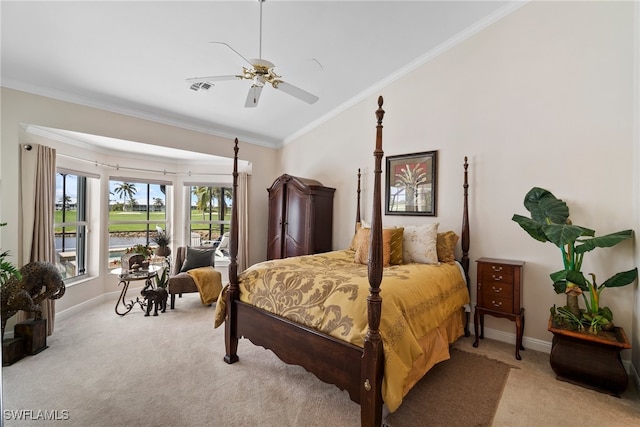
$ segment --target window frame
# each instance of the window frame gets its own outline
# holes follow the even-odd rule
[[[156,231],[156,227],[160,226],[163,230],[168,231],[171,223],[170,212],[168,208],[170,201],[169,189],[173,186],[173,182],[169,181],[162,181],[151,179],[137,177],[109,176],[108,179],[108,206],[107,210],[108,214],[107,227],[106,231],[108,238],[107,264],[109,270],[120,267],[120,257],[111,257],[112,250],[119,253],[116,249],[123,251],[137,243],[144,245],[151,246],[153,236]],[[111,188],[112,182],[121,183],[131,183],[137,185],[146,185],[146,209],[137,211],[146,213],[146,219],[142,220],[111,220]],[[133,243],[126,245],[111,246],[111,240],[112,226],[123,225],[143,225],[144,230],[134,232],[139,233],[144,233],[144,237]],[[151,194],[151,185],[156,185],[160,186],[160,190],[164,195],[164,202],[162,212],[164,212],[164,219],[151,218],[151,212],[154,212],[154,199]],[[123,207],[127,202],[123,200]]]
[[[224,197],[225,193],[229,195],[232,191],[232,184],[216,182],[214,183],[192,183],[184,182],[187,203],[186,210],[187,226],[185,230],[187,234],[186,242],[190,242],[191,246],[208,245],[212,245],[215,241],[219,241],[223,235],[229,231],[231,223],[230,215],[231,203],[227,203],[227,199],[232,203],[232,197]],[[208,219],[193,220],[192,214],[193,208],[192,200],[195,188],[204,188],[207,187],[209,195],[207,204],[208,212]],[[220,201],[220,197],[216,198],[212,197],[214,189],[219,189],[223,196],[223,201],[225,213],[224,218],[229,217],[229,219],[213,219],[213,207],[218,208],[219,213],[219,207],[213,204],[214,199]],[[193,225],[209,225],[205,229],[207,236],[194,237],[193,233],[204,230],[198,226],[194,229]],[[213,232],[217,227],[217,237]]]
[[[55,246],[56,260],[56,266],[62,274],[65,283],[77,281],[82,279],[88,277],[89,261],[89,234],[90,226],[88,216],[89,195],[87,179],[95,177],[78,171],[61,168],[57,168],[56,173],[56,183],[55,190],[56,198],[58,195],[58,175],[62,176],[61,200],[62,221],[56,222],[54,214],[54,240],[58,234],[57,229],[61,229],[62,237],[61,237],[60,251],[56,242]],[[66,253],[66,228],[74,228],[76,233],[67,233],[71,235],[75,234],[75,256],[69,262],[75,260],[75,275],[66,276],[69,270],[66,262],[62,262],[59,253]],[[77,178],[76,191],[76,216],[75,221],[66,221],[66,215],[70,210],[65,209],[66,203],[70,193],[67,190],[67,179],[70,175]],[[58,211],[58,198],[54,202],[54,211]]]

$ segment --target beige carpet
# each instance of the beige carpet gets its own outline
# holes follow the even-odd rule
[[[116,316],[113,309],[116,298],[56,323],[56,333],[48,339],[49,348],[37,355],[28,357],[2,370],[3,416],[6,426],[194,426],[359,426],[359,407],[334,386],[323,383],[301,368],[285,365],[270,352],[241,339],[238,352],[241,361],[233,365],[224,364],[223,329],[213,329],[213,307],[202,307],[197,294],[189,294],[176,301],[176,310],[148,318],[137,308],[125,317]],[[468,353],[481,354],[519,368],[511,370],[494,418],[493,426],[529,426],[623,426],[640,425],[640,405],[635,386],[618,399],[555,380],[548,363],[548,355],[526,350],[520,363],[513,358],[513,346],[485,339],[477,350],[471,347],[472,338],[462,338],[454,346]],[[7,420],[6,411],[38,411],[68,411],[69,420],[56,422]],[[467,402],[460,416],[478,409]],[[469,388],[454,383],[453,390],[456,395]],[[478,384],[471,391],[482,396],[484,385]],[[451,426],[464,426],[468,424],[452,421]],[[433,425],[430,419],[416,425]]]

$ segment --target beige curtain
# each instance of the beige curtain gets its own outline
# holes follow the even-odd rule
[[[55,264],[54,217],[55,194],[56,154],[55,149],[37,144],[30,144],[21,146],[21,190],[22,244],[22,264],[34,261],[43,261]],[[48,336],[53,333],[54,327],[55,301],[47,300],[42,303],[43,317],[47,319]],[[21,312],[18,316],[18,322],[27,319],[27,313]]]
[[[238,256],[237,260],[239,273],[243,271],[248,267],[249,252],[248,235],[249,237],[248,226],[248,183],[249,177],[247,173],[239,173],[238,175],[237,200],[238,204],[237,208],[238,214]]]

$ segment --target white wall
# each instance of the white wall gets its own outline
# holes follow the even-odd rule
[[[30,141],[42,143],[43,138],[25,134],[22,124],[32,124],[117,138],[228,157],[233,157],[233,141],[227,139],[140,119],[4,88],[2,88],[1,97],[2,129],[0,151],[0,220],[9,224],[1,229],[0,244],[3,250],[10,250],[13,255],[21,254],[21,236],[19,230],[20,212],[17,201],[19,197],[19,158],[20,142]],[[240,142],[239,158],[252,163],[252,175],[249,181],[249,207],[252,213],[249,226],[250,264],[266,258],[266,216],[261,214],[266,208],[267,195],[265,182],[271,182],[276,176],[276,150]],[[57,302],[56,309],[59,312],[117,289],[117,278],[108,276],[106,262],[106,227],[98,231],[101,255],[93,259],[101,260],[89,281],[68,288],[64,298]],[[127,166],[154,166],[135,156],[125,159],[101,154],[96,159],[102,162]],[[60,154],[67,154],[82,158],[91,158],[91,153],[71,146],[47,140],[48,145],[54,146]],[[211,173],[214,167],[193,166],[189,168],[196,173],[187,179],[198,180],[197,173]],[[179,221],[183,201],[175,197],[172,208]],[[107,217],[107,198],[103,199],[98,216]],[[94,171],[106,177],[115,174],[113,170]],[[62,160],[68,167],[87,168],[86,164],[69,165],[70,160]],[[176,185],[182,185],[185,177],[176,178]],[[175,229],[178,240],[173,243],[180,243],[180,231]],[[20,261],[16,256],[10,259],[20,266]],[[176,165],[166,165],[169,171]],[[105,182],[103,191],[108,191]],[[175,227],[180,229],[180,221]]]
[[[553,293],[547,274],[561,267],[556,248],[533,241],[510,219],[513,213],[525,213],[522,196],[533,186],[544,186],[569,203],[575,223],[595,228],[601,234],[625,228],[638,229],[638,152],[632,145],[638,142],[637,118],[638,88],[634,84],[634,19],[638,21],[634,2],[532,2],[380,91],[385,98],[384,145],[385,155],[439,150],[438,218],[385,216],[385,224],[439,221],[442,228],[459,230],[462,199],[462,158],[470,156],[472,260],[485,256],[526,260],[524,300],[527,315],[525,344],[547,343],[551,337],[546,328],[549,305],[563,303],[563,298]],[[377,94],[371,96],[283,148],[279,155],[273,150],[241,143],[240,157],[253,163],[253,175],[250,182],[250,262],[266,258],[266,215],[261,215],[266,205],[266,188],[277,175],[284,172],[320,180],[325,185],[336,187],[334,214],[334,248],[344,248],[350,241],[355,213],[355,175],[358,167],[364,168],[363,205],[364,216],[369,218]],[[226,156],[232,155],[230,140],[83,106],[1,88],[0,219],[10,225],[0,229],[0,246],[18,254],[20,237],[14,224],[18,224],[18,157],[20,124],[35,124]],[[615,310],[617,322],[631,335],[635,349],[640,346],[640,293],[631,287],[604,291],[604,302]],[[590,255],[585,263],[586,271],[596,271],[601,279],[635,264],[631,243]],[[65,305],[85,301],[113,287],[102,282],[94,286],[78,287],[60,303]],[[487,317],[487,328],[513,335],[513,323]],[[640,372],[640,352],[634,351],[634,366]]]
[[[379,91],[385,97],[384,150],[386,155],[438,150],[438,218],[385,216],[384,225],[438,221],[444,229],[460,230],[462,202],[462,162],[465,155],[470,157],[471,259],[494,257],[525,260],[524,303],[526,310],[525,344],[546,347],[552,337],[546,328],[551,304],[564,304],[564,297],[554,294],[548,274],[562,268],[558,248],[534,241],[510,219],[514,213],[528,214],[521,203],[526,192],[533,186],[545,187],[569,204],[574,223],[595,229],[600,235],[632,227],[637,231],[635,182],[637,162],[633,145],[633,65],[634,5],[630,2],[532,2]],[[375,126],[376,93],[281,149],[279,171],[320,180],[324,185],[337,187],[334,214],[334,248],[347,247],[353,231],[356,167],[366,167],[365,216],[369,217]],[[615,248],[592,252],[586,258],[583,270],[596,272],[600,282],[616,272],[634,267],[634,243],[626,242]],[[638,346],[640,332],[632,327],[635,285],[603,292],[604,303],[614,309],[616,323],[624,328]],[[486,326],[507,336],[515,332],[514,323],[486,316]],[[475,284],[475,266],[472,261],[472,280]]]

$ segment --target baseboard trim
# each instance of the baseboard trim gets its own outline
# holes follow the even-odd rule
[[[636,389],[640,389],[640,376],[634,365],[629,361],[624,361],[623,359],[623,363],[627,371],[630,378],[634,383],[636,387]]]
[[[56,313],[56,320],[65,320],[83,311],[96,306],[106,301],[113,301],[114,307],[122,290],[117,290],[97,296],[89,300],[71,307],[65,310]],[[130,295],[134,296],[130,299],[135,299],[135,296],[139,296],[140,290],[143,290],[143,286],[137,287],[129,287],[127,294],[127,301]]]
[[[508,343],[515,345],[516,341],[516,335],[513,333],[506,332],[485,327],[484,330],[484,337],[498,341]],[[551,350],[551,342],[530,338],[523,336],[523,346],[526,348],[545,353],[550,354]],[[469,326],[469,331],[475,331],[473,324]],[[472,332],[473,335],[476,332]]]

